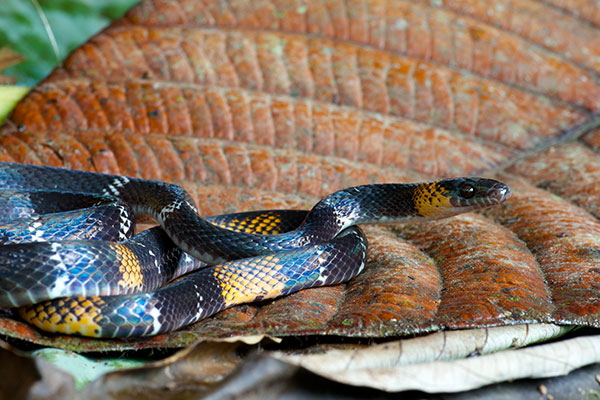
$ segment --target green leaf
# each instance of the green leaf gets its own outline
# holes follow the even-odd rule
[[[136,359],[116,358],[92,359],[94,358],[85,357],[73,352],[59,349],[49,348],[33,351],[32,355],[43,359],[49,362],[55,366],[69,373],[74,377],[76,389],[80,389],[90,382],[102,375],[108,372],[124,369],[138,367],[144,365],[149,362]]]
[[[26,87],[16,86],[0,86],[0,124],[16,104],[30,89]]]
[[[51,72],[53,68],[73,50],[110,23],[112,19],[119,17],[139,0],[105,0],[101,2],[90,0],[38,0],[40,7],[48,22],[48,28],[54,36],[58,49],[58,58],[54,51],[51,39],[42,18],[35,5],[33,0],[3,0],[0,9],[0,48],[8,47],[26,57],[27,61],[5,69],[3,73],[17,77],[18,83],[32,86]]]

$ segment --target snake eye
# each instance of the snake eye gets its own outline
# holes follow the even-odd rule
[[[472,185],[466,184],[460,187],[460,196],[466,199],[468,199],[474,196],[475,192],[475,190]]]

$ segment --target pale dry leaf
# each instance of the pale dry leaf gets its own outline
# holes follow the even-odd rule
[[[383,365],[387,361],[380,362],[376,359],[381,356],[381,345],[359,351],[363,353],[355,363],[352,355],[354,351],[342,352],[333,350],[319,356],[288,356],[280,353],[274,355],[277,359],[304,367],[311,371],[334,381],[352,385],[370,387],[388,391],[418,390],[431,393],[465,391],[494,383],[523,378],[537,378],[564,375],[575,369],[594,363],[600,362],[600,335],[578,337],[549,344],[543,344],[521,349],[498,351],[471,357],[464,353],[451,358],[433,358],[419,360],[414,363],[392,362],[393,365]],[[540,329],[537,341],[554,337],[562,330],[558,327],[532,325],[531,330],[534,338],[536,330]],[[424,342],[422,347],[410,349],[416,353],[420,350],[428,353],[430,346]],[[451,347],[458,346],[463,350],[464,344],[450,341],[447,345]],[[521,335],[509,334],[506,329],[500,336],[508,334],[508,340]],[[388,356],[402,358],[398,353],[392,350]],[[460,340],[466,332],[457,332],[455,339]],[[490,338],[496,335],[493,328],[489,328]],[[423,340],[444,340],[434,333],[437,338],[428,338]],[[373,349],[369,362],[360,359],[368,357]],[[409,342],[414,339],[403,340],[409,346]],[[496,349],[507,348],[505,344]],[[342,357],[342,361],[335,360]]]
[[[400,367],[406,365],[423,364],[435,361],[450,361],[476,355],[488,354],[506,349],[522,347],[556,338],[568,332],[571,328],[545,324],[533,324],[442,332],[416,338],[404,339],[356,349],[346,350],[331,349],[315,354],[308,353],[288,354],[281,352],[275,352],[270,355],[279,359],[308,369],[316,373],[330,377],[339,372],[362,370]]]

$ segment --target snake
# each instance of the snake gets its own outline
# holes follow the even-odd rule
[[[321,199],[309,210],[265,210],[201,217],[190,194],[180,185],[133,177],[0,161],[0,308],[14,308],[23,320],[47,332],[106,338],[155,335],[172,331],[201,320],[235,305],[280,297],[303,289],[346,282],[360,273],[365,267],[368,243],[359,224],[415,222],[444,218],[497,205],[510,197],[510,188],[500,181],[479,177],[458,177],[418,183],[385,183],[361,185],[339,190]],[[158,225],[135,235],[135,219],[145,215],[154,218]]]

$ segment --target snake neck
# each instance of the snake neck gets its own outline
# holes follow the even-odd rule
[[[227,238],[221,233],[222,229],[207,222],[198,216],[193,201],[187,192],[179,186],[144,180],[121,178],[128,180],[120,183],[122,187],[131,186],[128,190],[120,190],[128,196],[137,196],[136,193],[152,194],[143,198],[125,198],[126,203],[133,204],[135,213],[147,213],[155,216],[160,223],[174,235],[173,239],[186,251],[207,262],[213,263],[228,259],[236,254],[240,257],[246,257],[268,252],[304,246],[329,241],[350,226],[367,223],[396,223],[422,217],[415,207],[414,194],[418,184],[398,184],[364,185],[341,190],[326,197],[320,201],[312,208],[303,224],[298,229],[279,235],[259,235],[228,232]],[[212,249],[204,254],[197,254],[188,239],[198,236],[200,229],[203,233],[204,248]],[[184,217],[177,220],[168,217],[175,212]],[[147,185],[153,185],[150,191]]]
[[[422,217],[415,208],[414,195],[417,184],[382,184],[380,185],[367,185],[352,187],[338,191],[324,198],[314,206],[303,225],[304,229],[324,236],[333,237],[343,230],[353,225],[373,223],[390,223],[403,222]],[[324,224],[327,228],[323,229]]]

